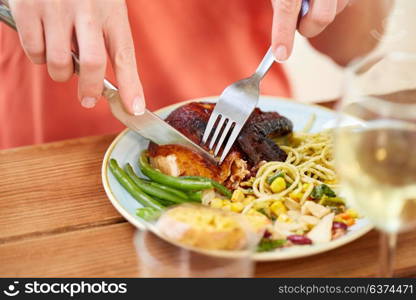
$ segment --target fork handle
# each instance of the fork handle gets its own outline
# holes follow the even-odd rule
[[[261,80],[265,75],[268,71],[275,61],[275,58],[271,47],[270,47],[256,70],[255,74],[254,75],[258,78],[256,79]]]

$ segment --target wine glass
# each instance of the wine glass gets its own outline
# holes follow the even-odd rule
[[[153,231],[137,231],[134,238],[134,242],[138,256],[139,272],[141,277],[249,277],[253,275],[254,265],[252,255],[256,249],[258,241],[262,234],[254,230],[250,222],[242,215],[193,203],[185,203],[171,207],[163,212],[149,229]]]
[[[397,233],[414,227],[416,219],[416,53],[391,52],[372,56],[353,64],[347,68],[345,76],[344,94],[339,108],[340,116],[335,139],[335,159],[340,179],[340,188],[347,201],[374,224],[381,232],[380,270],[379,275],[383,277],[391,277],[393,273],[394,257]]]
[[[235,253],[229,253],[229,255],[215,256],[202,252],[194,251],[188,248],[179,246],[162,239],[149,231],[136,231],[134,238],[134,242],[137,254],[139,271],[139,277],[155,278],[175,278],[206,277],[210,278],[219,277],[252,277],[254,273],[254,263],[252,259],[253,250],[249,249]]]

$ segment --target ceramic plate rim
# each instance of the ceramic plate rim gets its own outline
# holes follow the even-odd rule
[[[290,251],[280,251],[274,252],[256,253],[252,256],[254,261],[271,261],[286,260],[309,256],[329,251],[349,243],[361,237],[374,228],[370,223],[357,230],[351,232],[343,238],[326,243],[309,246],[296,246],[289,248]],[[108,174],[108,163],[114,148],[122,138],[130,129],[126,128],[116,136],[106,151],[102,162],[101,173],[102,183],[107,196],[112,204],[121,215],[130,223],[141,230],[145,230],[146,228],[145,222],[130,214],[120,203],[112,191],[109,183]],[[167,106],[155,111],[156,114],[195,101],[207,101],[212,102],[219,98],[216,96],[212,96],[210,97],[202,97],[181,102]],[[316,107],[320,109],[329,111],[333,113],[334,111],[321,105],[296,102],[296,104],[301,106]],[[261,98],[269,98],[275,101],[291,102],[293,105],[293,100],[288,99],[275,96],[262,95]]]

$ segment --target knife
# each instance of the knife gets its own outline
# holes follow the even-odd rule
[[[103,95],[108,101],[112,113],[116,118],[130,129],[136,132],[145,138],[159,145],[174,144],[179,144],[188,148],[198,153],[216,165],[218,161],[208,152],[188,138],[176,129],[167,123],[155,114],[146,109],[145,110],[144,114],[137,116],[131,115],[124,110],[119,93],[116,87],[107,80],[105,78],[104,83]]]
[[[132,115],[126,112],[122,104],[118,89],[111,82],[106,79],[104,79],[102,95],[107,99],[111,110],[114,116],[122,123],[145,138],[159,145],[172,144],[179,144],[189,148],[198,153],[216,165],[217,161],[211,154],[195,143],[155,114],[146,109],[143,115],[137,116]],[[15,30],[17,30],[16,25],[11,13],[7,0],[0,0],[0,20]],[[72,56],[75,69],[75,73],[79,74],[79,62],[78,55],[72,51]]]

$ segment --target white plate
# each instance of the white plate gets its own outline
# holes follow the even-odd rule
[[[148,142],[142,137],[134,132],[126,129],[117,136],[108,149],[105,155],[102,166],[102,180],[104,188],[112,204],[118,211],[124,217],[132,224],[140,229],[148,228],[149,224],[135,215],[136,209],[142,206],[126,191],[125,191],[113,176],[109,170],[108,165],[110,158],[115,158],[122,165],[129,162],[134,168],[136,172],[140,173],[137,163],[139,153],[143,150],[147,148]],[[276,111],[288,118],[294,123],[294,131],[301,130],[310,118],[312,114],[316,114],[316,120],[311,130],[313,132],[318,132],[333,125],[336,118],[336,113],[323,107],[298,103],[291,101],[274,97],[261,96],[258,107],[264,111]],[[331,242],[307,246],[295,246],[264,253],[255,253],[253,259],[257,261],[263,261],[284,260],[308,256],[330,250],[338,247],[357,239],[372,229],[371,225],[367,219],[359,219],[355,225],[349,228],[348,233],[340,238]],[[189,102],[187,101],[166,107],[156,112],[160,116],[164,118],[173,110],[177,107]],[[213,102],[219,97],[210,97],[191,101],[204,101]],[[355,123],[358,121],[351,119]]]

